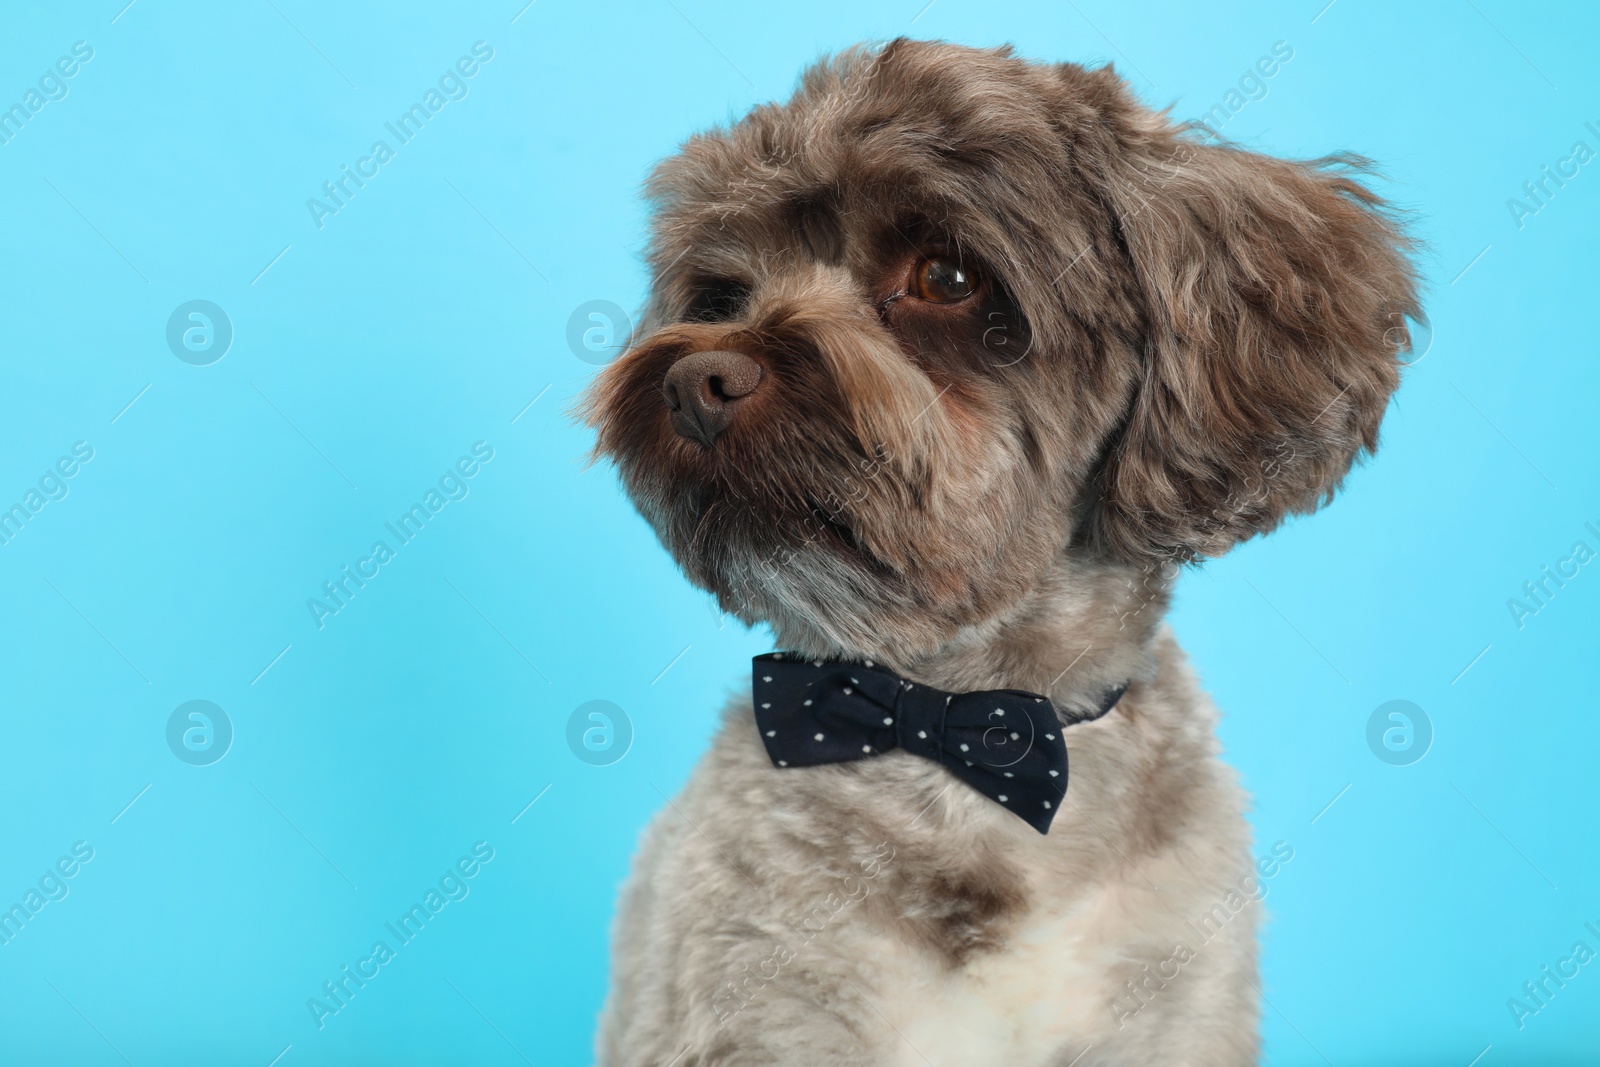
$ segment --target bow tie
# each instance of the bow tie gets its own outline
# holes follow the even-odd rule
[[[1010,689],[954,694],[909,682],[880,665],[806,660],[794,653],[773,653],[753,658],[754,717],[775,767],[803,767],[861,759],[899,748],[943,765],[972,788],[1017,815],[1044,835],[1067,788],[1068,755],[1061,722],[1051,701],[1038,694]],[[1095,720],[1110,711],[1127,687],[1111,689],[1095,712],[1074,722]]]

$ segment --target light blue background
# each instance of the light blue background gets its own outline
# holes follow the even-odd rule
[[[1114,61],[1148,103],[1203,114],[1278,40],[1295,54],[1223,131],[1260,150],[1305,157],[1349,147],[1379,159],[1422,238],[1435,341],[1390,408],[1382,450],[1331,508],[1184,578],[1172,620],[1222,709],[1226,753],[1254,795],[1259,848],[1287,840],[1296,856],[1272,882],[1264,944],[1265,1048],[1271,1064],[1574,1064],[1600,1061],[1600,961],[1590,965],[1519,1031],[1505,1002],[1600,922],[1596,798],[1600,562],[1589,564],[1519,630],[1506,602],[1600,526],[1595,302],[1600,162],[1589,164],[1520,228],[1506,202],[1581,139],[1600,151],[1595,8],[1476,0],[1432,4],[932,3],[713,4],[704,0],[373,5],[111,1],[4,8],[0,104],[10,105],[80,39],[95,56],[1,151],[0,504],[10,505],[80,439],[95,456],[0,554],[0,906],[10,906],[80,839],[95,855],[0,953],[0,1062],[24,1064],[585,1064],[605,986],[607,924],[640,828],[684,780],[764,637],[726,620],[680,577],[605,470],[582,468],[589,435],[564,413],[595,371],[564,340],[572,309],[593,298],[638,307],[645,171],[692,131],[788,93],[801,66],[837,46],[905,34],[986,45],[1010,41],[1040,60]],[[319,1031],[305,1005],[478,840],[496,850],[469,888]],[[305,604],[480,439],[496,454],[455,501],[319,631]],[[321,230],[305,205],[479,39],[495,58]],[[615,700],[633,720],[632,751],[611,767],[580,763],[564,740],[568,714],[589,699]],[[198,297],[226,308],[236,336],[222,361],[200,368],[175,359],[163,336],[172,309]],[[237,731],[226,758],[205,768],[179,762],[163,736],[172,709],[192,698],[217,702]],[[1425,759],[1387,766],[1366,747],[1367,716],[1391,698],[1419,703],[1437,733]]]

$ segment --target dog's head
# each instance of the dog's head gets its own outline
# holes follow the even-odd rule
[[[654,172],[653,292],[633,348],[601,374],[585,404],[600,454],[615,461],[631,497],[691,578],[742,619],[771,621],[784,643],[819,651],[917,655],[1002,612],[1062,559],[1149,568],[1213,555],[1327,499],[1362,449],[1371,449],[1409,339],[1404,317],[1418,312],[1406,241],[1378,199],[1349,174],[1359,161],[1288,162],[1205,141],[1139,104],[1110,68],[1029,64],[1009,52],[898,40],[880,49],[855,49],[811,68],[789,103],[759,107],[731,128],[697,136]]]

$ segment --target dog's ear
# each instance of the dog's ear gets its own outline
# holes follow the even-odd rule
[[[1203,140],[1124,98],[1123,126],[1101,162],[1100,179],[1131,263],[1137,298],[1146,313],[1143,378],[1119,437],[1112,442],[1101,470],[1101,500],[1088,514],[1090,538],[1120,559],[1186,560],[1215,555],[1297,513],[1312,510],[1329,499],[1359,453],[1376,447],[1379,425],[1410,343],[1404,317],[1420,315],[1407,238],[1382,200],[1357,180],[1366,164],[1353,156],[1294,163]]]

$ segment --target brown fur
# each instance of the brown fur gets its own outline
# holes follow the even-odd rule
[[[653,173],[652,293],[636,345],[597,379],[584,409],[634,501],[689,577],[741,620],[770,623],[781,645],[819,656],[871,658],[946,690],[1015,687],[1049,694],[1063,711],[1082,711],[1111,685],[1134,681],[1114,715],[1071,731],[1073,787],[1048,839],[1032,838],[928,762],[900,755],[783,773],[766,764],[745,708],[736,705],[705,764],[646,845],[618,927],[618,967],[602,1061],[703,1063],[883,1063],[880,1003],[908,973],[947,988],[999,989],[1042,959],[1087,983],[1170,950],[1169,934],[1248,869],[1239,796],[1216,759],[1209,708],[1159,624],[1177,566],[1227,548],[1329,498],[1360,452],[1373,448],[1417,303],[1406,238],[1351,158],[1289,163],[1210,141],[1139,104],[1111,68],[1028,64],[1009,52],[903,40],[849,51],[807,70],[794,97],[691,140]],[[1081,989],[1030,992],[1063,997],[1061,1063],[1095,1041],[1094,1062],[1247,1062],[1254,1049],[1253,918],[1240,921],[1129,1033],[1077,1019],[1091,1001]],[[787,972],[729,1022],[706,992],[753,960],[880,841],[895,855],[869,895]],[[710,447],[675,434],[660,390],[668,368],[687,353],[737,351],[762,365],[763,379]],[[984,280],[981,293],[959,304],[927,304],[901,292],[909,270],[933,253],[956,255]],[[1064,938],[1078,957],[1033,956],[1041,936]]]
[[[731,129],[695,137],[654,173],[653,293],[637,346],[602,375],[587,403],[600,454],[615,459],[631,494],[691,577],[745,621],[771,621],[783,642],[816,652],[877,653],[892,661],[937,648],[961,626],[999,614],[1062,552],[1134,565],[1215,554],[1328,497],[1362,448],[1371,448],[1397,373],[1396,323],[1418,309],[1403,238],[1378,199],[1335,161],[1294,164],[1207,142],[1138,104],[1110,68],[1030,65],[1009,54],[900,40],[877,51],[855,50],[810,70],[790,103],[760,107]],[[712,451],[674,435],[658,393],[664,370],[685,352],[730,348],[758,358],[771,378]],[[909,258],[940,247],[957,250],[991,279],[987,299],[957,314],[878,312]],[[735,281],[749,296],[723,321],[683,321],[697,293],[720,281]],[[772,577],[791,566],[828,575],[823,587],[795,588]]]

